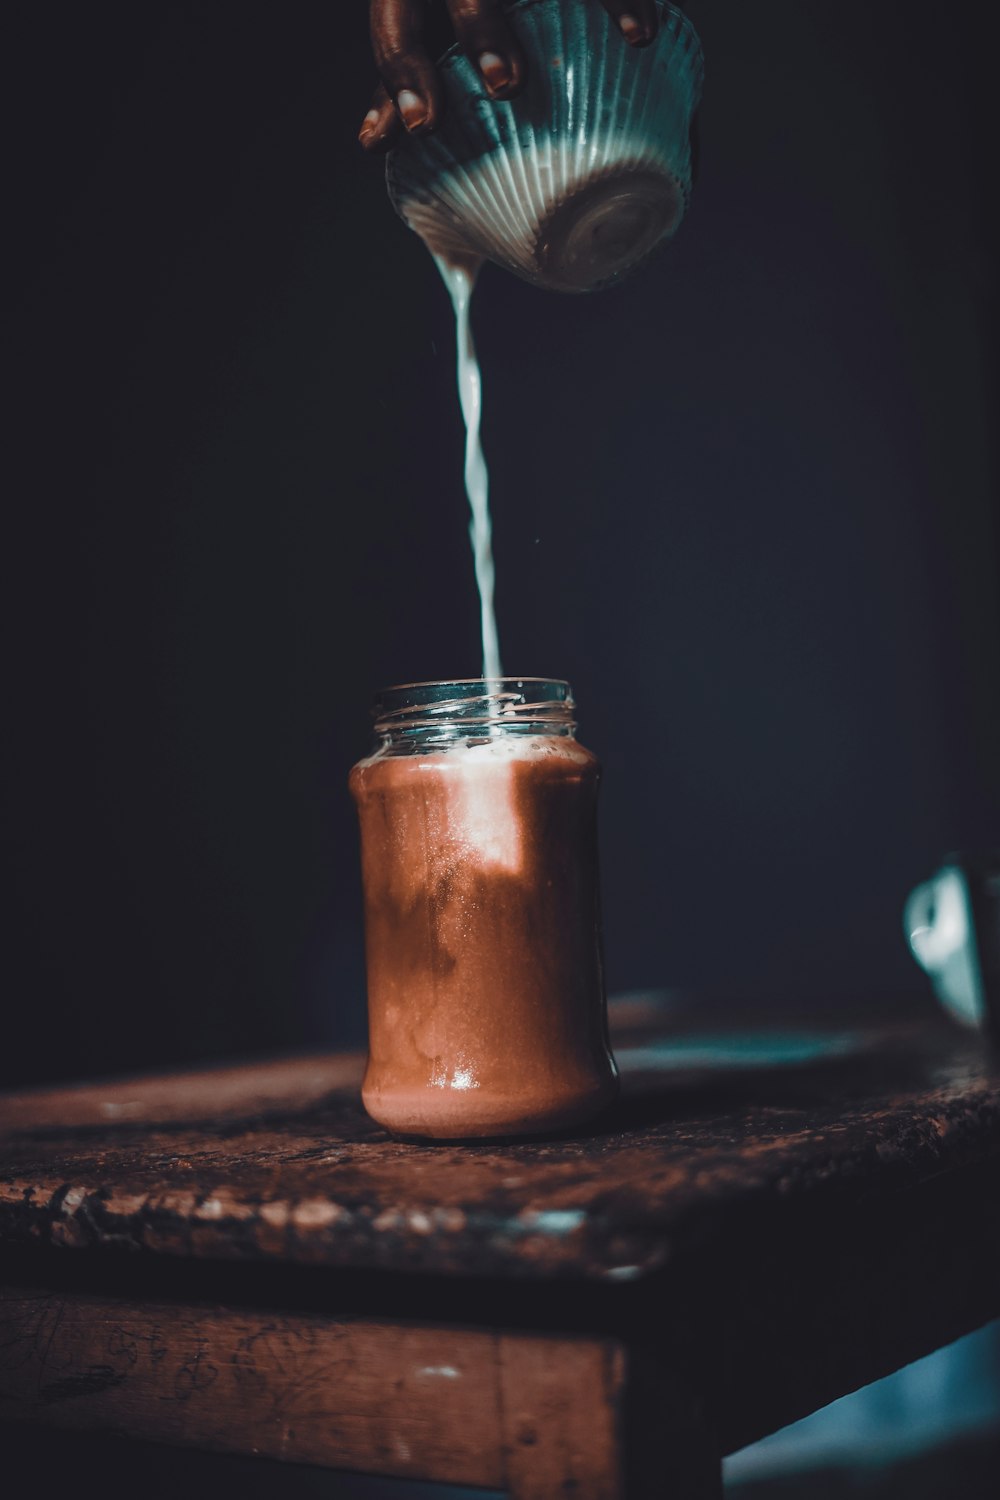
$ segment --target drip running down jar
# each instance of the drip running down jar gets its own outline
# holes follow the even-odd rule
[[[617,1092],[617,1073],[608,1042],[601,945],[596,829],[599,762],[574,738],[573,700],[566,682],[503,678],[389,688],[376,702],[375,750],[352,769],[349,784],[359,812],[365,911],[370,1051],[363,1087],[364,1106],[379,1123],[400,1136],[445,1139],[499,1138],[557,1130],[579,1124],[599,1112]]]

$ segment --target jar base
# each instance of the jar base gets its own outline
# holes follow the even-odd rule
[[[566,1133],[596,1118],[614,1101],[618,1093],[618,1078],[615,1072],[603,1085],[555,1103],[550,1099],[496,1101],[495,1107],[480,1109],[475,1117],[469,1111],[463,1119],[457,1110],[428,1110],[427,1090],[402,1095],[394,1091],[391,1097],[365,1086],[362,1091],[362,1101],[368,1114],[397,1140],[410,1143],[462,1144],[488,1142],[499,1144]]]

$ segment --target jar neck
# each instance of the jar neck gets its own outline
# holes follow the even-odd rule
[[[485,742],[499,737],[516,736],[572,738],[576,727],[572,691],[567,681],[505,677],[412,684],[385,689],[377,696],[373,708],[376,748],[388,753],[405,754]]]

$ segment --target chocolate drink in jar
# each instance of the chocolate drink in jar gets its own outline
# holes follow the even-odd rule
[[[437,1139],[483,1139],[531,1134],[571,1127],[597,1114],[617,1092],[617,1074],[608,1044],[601,946],[596,834],[597,759],[575,739],[569,684],[530,679],[473,680],[390,689],[376,707],[376,749],[352,769],[350,783],[360,819],[365,913],[370,1049],[362,1096],[369,1114],[397,1135]]]

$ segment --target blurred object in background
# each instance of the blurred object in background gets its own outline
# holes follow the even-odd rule
[[[1000,1455],[1000,1323],[994,1322],[873,1384],[851,1394],[724,1460],[725,1489],[745,1500],[774,1495],[821,1497],[864,1494],[911,1499],[962,1495],[963,1500],[994,1493]]]
[[[912,892],[905,906],[904,923],[911,951],[930,977],[933,988],[943,1007],[961,1023],[986,1031],[995,1042],[1000,1041],[1000,851],[985,854],[967,853],[951,855],[935,875]]]
[[[993,1500],[1000,1463],[1000,1436],[982,1434],[945,1444],[924,1453],[888,1463],[873,1462],[855,1465],[846,1460],[811,1472],[807,1475],[791,1472],[726,1487],[726,1495],[738,1496],[740,1500],[861,1500],[943,1500],[947,1497],[958,1497],[962,1500]]]

